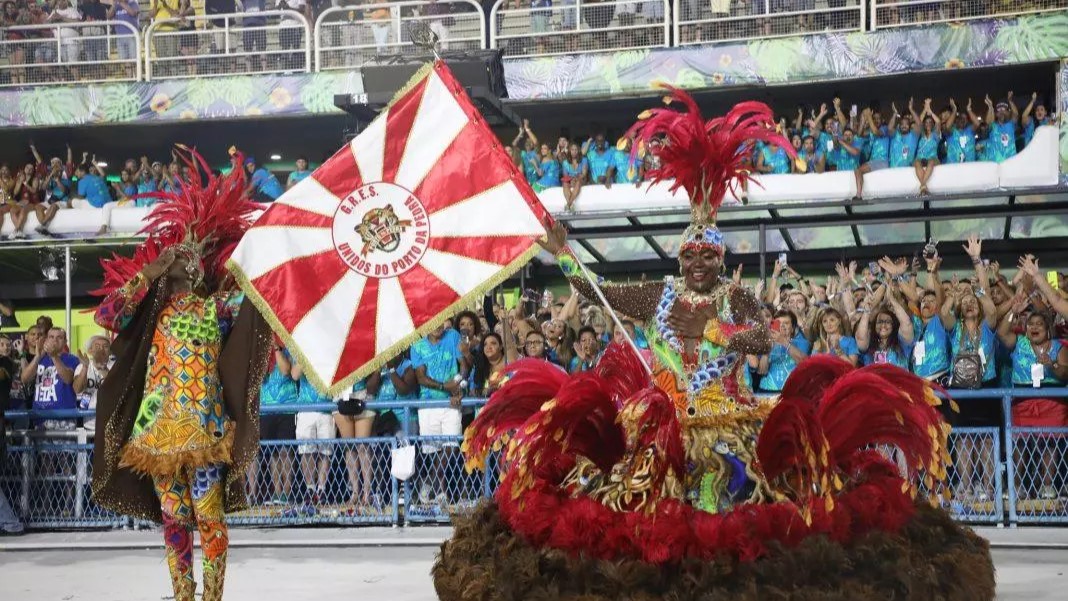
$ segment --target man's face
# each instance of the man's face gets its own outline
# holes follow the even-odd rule
[[[959,130],[963,130],[967,125],[967,118],[963,113],[958,113],[955,118],[954,125]]]
[[[810,153],[814,151],[815,147],[814,140],[810,137],[804,139],[803,144],[803,149],[806,153]]]
[[[1034,108],[1034,117],[1040,121],[1045,120],[1048,115],[1048,111],[1046,107],[1041,104],[1037,104]]]
[[[911,120],[907,117],[902,117],[898,125],[898,130],[901,134],[905,134],[909,132],[911,128]]]
[[[0,338],[0,357],[7,357],[11,355],[12,345],[10,339],[6,338]]]
[[[43,335],[52,328],[53,323],[51,319],[47,316],[41,316],[36,320],[36,325],[40,331],[40,334]]]
[[[110,354],[110,341],[102,337],[94,338],[94,339],[90,346],[90,354],[95,361],[103,363],[107,360]]]
[[[1003,106],[999,106],[996,110],[995,114],[996,120],[1000,123],[1004,123],[1008,120],[1009,116],[1009,112],[1008,108]]]
[[[162,166],[160,163],[156,163],[152,165],[152,171],[154,175],[158,177],[162,174]]]
[[[52,328],[48,333],[45,344],[46,352],[53,353],[58,352],[63,349],[66,343],[66,339],[65,332],[59,328]]]
[[[790,294],[788,298],[788,305],[795,315],[804,315],[807,310],[807,300],[804,294],[795,292]]]
[[[603,151],[607,147],[606,140],[604,134],[598,133],[595,138],[595,145],[597,149]]]
[[[721,270],[722,258],[718,252],[710,248],[686,249],[679,257],[681,270],[686,286],[696,292],[706,292],[712,289]]]
[[[852,144],[854,140],[854,133],[851,129],[847,130],[843,133],[843,138],[846,143]]]
[[[430,337],[435,338],[440,338],[443,334],[445,329],[445,325],[439,325],[433,329],[430,333]]]
[[[308,169],[308,161],[304,159],[297,159],[296,166],[298,171],[304,171]]]
[[[126,159],[124,168],[131,173],[136,172],[137,168],[137,162],[133,159]]]

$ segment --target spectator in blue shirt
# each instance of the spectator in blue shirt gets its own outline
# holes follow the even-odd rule
[[[894,113],[890,121],[890,129],[895,130],[890,142],[890,153],[889,162],[891,168],[910,167],[914,164],[918,139],[919,122],[913,110],[913,102],[910,98],[909,105],[909,110],[912,115],[900,115],[897,110],[896,105],[891,105]]]
[[[463,394],[462,377],[463,369],[459,335],[456,331],[439,326],[426,337],[415,343],[410,349],[411,359],[420,388],[420,400],[448,401],[448,407],[420,409],[418,414],[420,436],[436,437],[459,437],[462,433],[461,401]],[[424,482],[420,495],[421,501],[428,501],[432,493],[440,505],[448,500],[444,479],[445,464],[458,446],[458,442],[451,440],[441,441],[429,441],[421,445],[423,453],[436,456],[429,480]],[[443,447],[447,453],[437,453]]]
[[[765,144],[757,156],[756,168],[758,172],[766,174],[788,174],[791,170],[791,163],[788,155],[785,149],[774,144]]]
[[[120,175],[120,182],[112,183],[112,186],[115,192],[116,199],[122,202],[129,202],[133,197],[137,195],[137,186],[133,179],[132,173],[129,170],[123,169]]]
[[[296,159],[296,170],[290,173],[287,179],[287,183],[286,188],[287,190],[293,187],[301,181],[311,175],[312,171],[310,170],[307,158],[301,156]]]
[[[958,111],[957,106],[954,99],[950,99],[951,110],[953,114],[953,125],[945,136],[946,150],[946,162],[952,164],[976,161],[976,137],[975,130],[965,114]]]
[[[252,199],[257,202],[272,202],[281,196],[285,192],[275,176],[265,168],[261,167],[257,168],[256,160],[252,157],[247,157],[244,162],[245,167],[250,176],[249,183],[249,194]]]
[[[87,201],[93,208],[102,208],[112,201],[108,186],[104,178],[99,175],[90,172],[90,166],[83,164],[76,168],[75,173],[77,180],[77,195]]]
[[[856,341],[853,337],[847,335],[841,314],[834,308],[825,308],[818,314],[815,326],[816,332],[812,349],[812,354],[832,354],[848,361],[855,366],[859,363],[859,352]]]
[[[584,150],[589,166],[589,182],[603,184],[610,189],[613,174],[609,172],[614,169],[615,148],[609,148],[604,133],[600,132],[584,144]]]
[[[561,181],[563,185],[566,211],[572,211],[581,189],[589,179],[589,160],[582,155],[579,145],[575,143],[570,143],[567,159],[561,161]]]
[[[798,155],[798,160],[793,163],[793,171],[800,174],[807,173],[823,173],[825,169],[826,159],[824,152],[819,148],[817,148],[815,139],[811,135],[805,137],[802,143],[802,147]],[[831,142],[833,147],[834,143],[832,138]]]
[[[1024,145],[1029,144],[1033,138],[1036,128],[1045,125],[1051,125],[1055,123],[1055,118],[1049,114],[1047,107],[1043,101],[1039,101],[1037,92],[1033,93],[1030,102],[1023,112],[1022,121],[1024,128]]]
[[[644,178],[644,160],[633,151],[634,140],[629,137],[624,139],[624,144],[622,148],[617,148],[615,154],[613,162],[613,170],[615,183],[633,183],[639,186]]]
[[[896,287],[888,292],[890,286],[882,285],[875,293],[867,307],[861,307],[857,309],[860,319],[855,329],[857,346],[863,365],[880,364],[892,364],[908,371],[911,346],[915,336],[912,321],[903,304],[898,298],[898,291]],[[885,297],[890,307],[883,306],[882,300]],[[878,307],[874,312],[868,307]]]
[[[759,357],[756,368],[757,372],[762,375],[759,385],[759,390],[765,392],[780,392],[786,380],[798,363],[806,358],[811,349],[811,345],[797,325],[797,318],[791,311],[781,310],[775,314],[770,330],[770,336],[773,344],[770,353]]]
[[[882,123],[882,118],[880,113],[874,111],[870,108],[865,108],[861,115],[861,127],[862,137],[866,137],[867,154],[864,162],[855,172],[857,192],[855,199],[861,199],[863,192],[863,176],[867,173],[888,168],[889,164],[890,141],[887,128]]]
[[[990,128],[990,132],[987,147],[987,153],[991,160],[1000,163],[1016,155],[1016,147],[1017,125],[1019,121],[1019,112],[1013,100],[1013,93],[1009,91],[1007,101],[998,102],[996,108],[988,95],[984,98],[988,108],[986,120]]]
[[[539,179],[538,168],[541,162],[538,151],[538,139],[530,128],[529,120],[524,119],[516,137],[513,141],[512,145],[517,148],[521,147],[519,142],[523,141],[523,150],[519,152],[520,164],[528,183],[533,184]]]
[[[841,137],[835,140],[835,147],[833,152],[835,169],[837,171],[845,171],[854,172],[859,168],[862,156],[862,150],[858,141],[852,128],[848,127],[844,129]]]
[[[929,194],[927,184],[935,168],[939,163],[938,150],[942,136],[940,122],[931,107],[931,98],[926,98],[924,106],[924,111],[922,115],[922,129],[916,147],[916,154],[913,166],[920,183],[920,195]]]
[[[555,187],[561,186],[561,170],[560,165],[553,154],[548,144],[541,144],[540,149],[540,159],[536,165],[537,179],[533,186],[534,190],[539,192],[545,189]]]

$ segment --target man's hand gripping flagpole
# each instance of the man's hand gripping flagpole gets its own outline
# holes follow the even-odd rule
[[[635,352],[648,374],[653,375],[651,367],[638,348],[635,342],[623,326],[620,318],[605,297],[603,292],[597,281],[597,277],[591,272],[577,256],[577,254],[572,252],[576,263],[580,266],[581,272],[595,292],[599,300],[611,316],[616,328],[623,333],[625,339]],[[567,231],[562,223],[553,220],[546,224],[546,241],[539,241],[540,245],[547,251],[556,256],[565,249],[570,250],[567,241]]]

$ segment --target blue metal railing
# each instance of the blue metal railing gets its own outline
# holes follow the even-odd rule
[[[423,445],[458,444],[460,437],[417,436],[415,414],[421,409],[451,407],[449,401],[368,401],[368,409],[396,411],[403,434],[386,437],[321,441],[335,450],[329,462],[331,488],[319,508],[294,500],[287,506],[258,503],[250,510],[230,517],[238,525],[285,525],[323,523],[343,525],[448,522],[448,510],[462,509],[493,493],[499,479],[498,456],[491,456],[482,474],[466,475],[459,466],[463,463],[454,451],[432,457]],[[951,390],[952,396],[960,405],[976,399],[1001,398],[1005,419],[1004,431],[994,427],[953,429],[950,441],[957,468],[951,470],[948,486],[954,497],[945,507],[963,522],[1068,524],[1068,503],[1061,491],[1068,487],[1068,427],[1048,428],[1022,427],[1012,423],[1012,401],[1030,398],[1068,398],[1068,388]],[[9,447],[7,469],[0,468],[0,487],[30,527],[45,528],[124,525],[124,519],[93,505],[87,485],[91,477],[92,434],[80,428],[73,433],[45,434],[26,432]],[[391,450],[408,443],[417,445],[420,466],[416,476],[400,482],[389,473]],[[358,484],[355,480],[352,456],[371,466],[374,502],[371,507],[345,508],[347,494],[355,497]],[[40,419],[68,420],[94,418],[94,410],[12,410],[5,413],[10,422],[27,424]],[[261,441],[261,468],[280,452],[287,460],[294,489],[305,479],[294,466],[294,450],[307,441]],[[335,411],[334,403],[308,405],[288,404],[261,407],[261,415]],[[466,408],[481,408],[486,399],[464,398],[460,404]],[[429,503],[426,490],[428,481],[444,487],[435,492],[431,486]],[[960,470],[961,457],[965,457],[972,467]],[[69,440],[63,445],[48,436],[61,436]]]

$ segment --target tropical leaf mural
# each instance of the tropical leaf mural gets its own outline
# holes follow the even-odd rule
[[[216,80],[209,78],[194,78],[188,82],[185,89],[186,99],[191,107],[195,109],[203,109],[209,107],[219,96],[221,87],[217,85]]]
[[[236,77],[220,78],[213,80],[217,93],[217,98],[236,108],[246,107],[255,96],[268,94],[271,88],[262,88],[255,77],[242,76]]]
[[[996,47],[1005,52],[1009,61],[1020,62],[1053,58],[1060,58],[1068,56],[1068,12],[1059,12],[1018,18],[1013,25],[1001,28],[997,33],[995,40]]]
[[[97,113],[100,121],[113,123],[133,121],[137,119],[142,107],[142,99],[133,86],[126,84],[103,85],[100,91],[100,97],[101,101]]]
[[[85,101],[89,95],[89,89],[84,89],[82,94],[71,94],[67,89],[59,87],[35,87],[20,91],[19,108],[26,123],[36,125],[64,125],[87,123],[89,115],[85,109]]]
[[[307,111],[316,114],[336,111],[333,101],[334,94],[341,93],[338,85],[338,76],[331,72],[321,72],[313,75],[308,83],[300,88],[300,100]]]
[[[767,82],[783,82],[789,80],[789,75],[797,71],[803,64],[806,57],[803,51],[804,43],[803,38],[798,37],[794,38],[787,38],[755,41],[748,44],[748,52],[755,62],[759,71]]]

